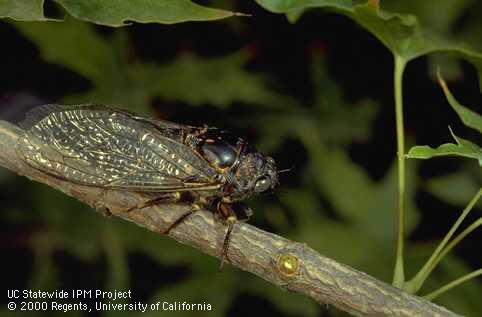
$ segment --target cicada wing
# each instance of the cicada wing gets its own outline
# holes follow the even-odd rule
[[[91,105],[74,106],[46,105],[31,111],[21,126],[25,129],[25,134],[19,138],[18,149],[26,161],[34,167],[57,177],[85,185],[143,191],[161,191],[217,188],[221,185],[214,181],[216,173],[209,165],[190,148],[175,138],[183,132],[174,133],[172,129],[182,129],[181,125],[167,126],[163,129],[140,117],[136,117],[130,114],[103,106]]]
[[[144,123],[148,126],[156,127],[161,130],[175,130],[196,129],[196,127],[188,126],[175,123],[159,119],[146,118],[130,112],[126,110],[118,109],[103,105],[93,104],[65,105],[55,104],[47,104],[34,108],[27,112],[26,117],[23,121],[18,124],[25,130],[28,130],[40,121],[44,119],[51,114],[59,112],[76,111],[85,111],[111,114],[115,113],[124,115],[125,117],[137,122],[140,124]]]

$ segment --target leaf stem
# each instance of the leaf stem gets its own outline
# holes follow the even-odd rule
[[[431,301],[432,300],[443,293],[455,287],[464,282],[476,277],[480,275],[482,275],[482,268],[481,268],[477,270],[476,270],[461,277],[430,293],[424,296],[423,297]]]
[[[422,286],[424,282],[436,266],[451,249],[460,242],[463,238],[482,224],[482,218],[480,218],[462,232],[447,245],[450,239],[476,203],[482,194],[482,188],[480,188],[458,218],[449,231],[440,243],[429,259],[422,268],[412,279],[405,284],[404,289],[410,293],[416,293]]]
[[[455,246],[469,234],[480,226],[482,225],[482,217],[475,221],[458,235],[444,248],[436,259],[432,266],[431,270],[444,258],[446,254],[452,250]]]
[[[404,130],[403,107],[403,75],[406,64],[406,62],[402,57],[395,55],[394,76],[395,105],[396,121],[397,147],[398,169],[398,213],[399,217],[398,222],[398,232],[396,258],[394,271],[394,275],[392,284],[396,287],[402,288],[405,280],[404,271],[404,261],[403,257],[404,243],[404,219],[405,197],[405,149]]]

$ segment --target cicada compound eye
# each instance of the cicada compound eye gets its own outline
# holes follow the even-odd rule
[[[265,191],[272,187],[271,186],[270,178],[267,176],[263,176],[259,178],[258,178],[255,184],[254,191],[258,193],[264,192]]]

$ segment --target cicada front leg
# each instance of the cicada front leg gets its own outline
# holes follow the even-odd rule
[[[221,257],[221,261],[219,271],[222,271],[225,262],[231,262],[228,256],[229,247],[230,243],[231,235],[235,225],[239,221],[244,221],[248,220],[252,213],[251,209],[243,203],[237,203],[239,202],[228,204],[220,202],[219,201],[217,210],[219,215],[227,226],[228,227],[226,233],[223,243]]]

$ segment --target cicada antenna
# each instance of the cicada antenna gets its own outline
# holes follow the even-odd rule
[[[279,170],[277,172],[278,175],[282,173],[285,173],[290,171],[294,169],[294,165],[293,164],[290,168]]]

